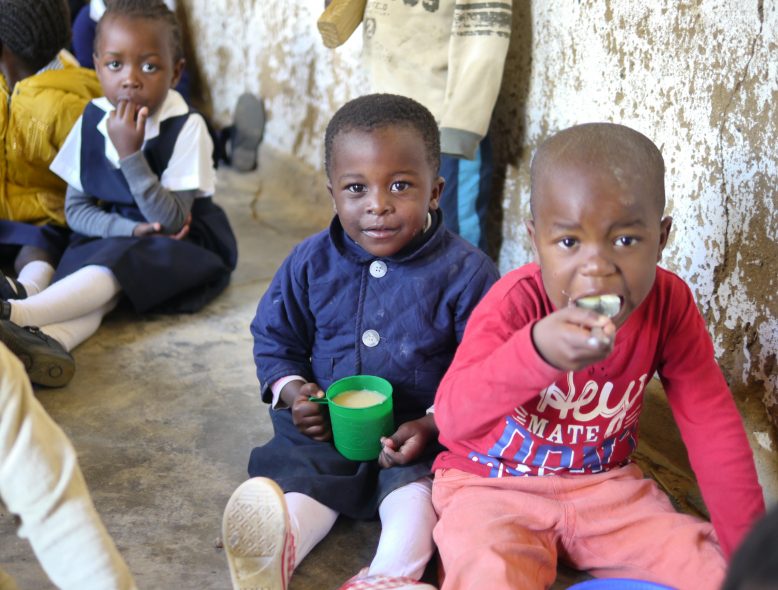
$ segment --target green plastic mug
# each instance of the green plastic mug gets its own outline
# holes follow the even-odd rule
[[[382,448],[380,439],[393,433],[394,424],[393,415],[392,385],[381,377],[366,375],[355,375],[335,381],[327,389],[325,398],[311,398],[311,401],[328,404],[335,447],[345,458],[356,461],[365,461],[377,459]],[[384,396],[384,401],[378,404],[362,408],[343,407],[333,401],[346,391],[367,390],[374,391]]]

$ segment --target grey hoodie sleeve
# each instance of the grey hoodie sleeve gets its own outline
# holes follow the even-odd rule
[[[162,233],[171,234],[177,233],[182,228],[190,213],[197,191],[193,190],[179,191],[170,191],[162,186],[158,177],[151,169],[143,153],[139,151],[124,158],[119,162],[120,168],[129,186],[134,199],[145,219],[152,223],[157,222],[162,225]]]
[[[137,152],[120,161],[120,167],[129,185],[134,199],[144,217],[150,222],[159,222],[162,226],[162,233],[175,233],[180,230],[190,212],[197,190],[179,191],[170,191],[161,186],[157,177],[150,168],[142,152]],[[67,222],[71,229],[86,236],[105,237],[131,236],[139,222],[124,217],[118,214],[105,212],[98,204],[98,199],[69,185],[66,193],[65,210]]]
[[[97,199],[69,185],[66,192],[65,209],[67,224],[72,230],[83,235],[97,237],[131,236],[137,222],[126,218],[115,213],[106,213],[97,203]]]

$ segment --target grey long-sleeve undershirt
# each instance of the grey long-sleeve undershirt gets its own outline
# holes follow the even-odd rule
[[[143,153],[139,151],[119,161],[120,168],[129,186],[133,197],[140,211],[149,222],[159,222],[162,227],[162,233],[171,234],[178,232],[183,226],[191,210],[197,191],[193,190],[179,191],[170,191],[162,186],[158,177],[151,169]],[[131,236],[134,229],[139,223],[115,213],[108,213],[98,206],[97,198],[68,185],[66,194],[65,209],[67,223],[71,229],[83,235],[99,237]]]

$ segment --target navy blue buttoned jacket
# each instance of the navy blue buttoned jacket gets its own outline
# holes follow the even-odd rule
[[[433,223],[420,242],[389,258],[375,258],[349,238],[336,216],[328,229],[308,238],[296,246],[277,272],[261,301],[251,327],[254,338],[254,354],[263,401],[271,402],[270,386],[281,377],[297,375],[316,383],[324,390],[336,379],[356,374],[369,374],[384,377],[392,384],[396,424],[421,417],[432,403],[437,386],[452,360],[471,311],[499,276],[492,261],[481,251],[445,228],[441,212],[433,212]]]

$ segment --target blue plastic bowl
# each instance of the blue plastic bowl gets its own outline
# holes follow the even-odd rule
[[[672,587],[648,581],[632,579],[616,578],[601,578],[575,584],[567,589],[570,590],[677,590]]]

